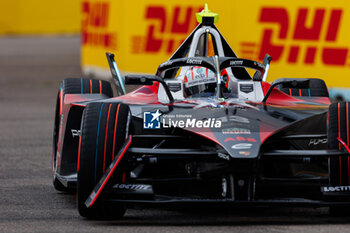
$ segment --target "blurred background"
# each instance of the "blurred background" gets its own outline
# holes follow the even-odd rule
[[[115,53],[119,68],[124,72],[154,73],[160,63],[166,61],[197,24],[194,14],[204,8],[205,1],[209,4],[209,8],[220,15],[217,26],[236,53],[240,57],[262,61],[264,54],[269,53],[273,58],[268,81],[283,77],[315,77],[325,79],[332,97],[350,99],[350,94],[347,90],[350,86],[350,2],[346,0],[323,1],[315,0],[298,0],[290,1],[268,0],[263,1],[257,0],[244,1],[232,0],[225,1],[201,0],[184,1],[176,0],[163,1],[159,0],[139,0],[135,1],[117,0],[64,0],[56,1],[34,0],[0,0],[0,40],[8,42],[3,47],[13,46],[7,39],[14,41],[14,47],[18,49],[21,43],[33,48],[30,42],[35,36],[39,44],[52,42],[54,46],[67,43],[68,51],[78,51],[79,61],[83,75],[104,78],[110,77],[105,55],[106,51]],[[57,53],[64,52],[66,48],[59,48]],[[22,41],[18,38],[24,38],[29,41]],[[46,42],[42,42],[44,37]]]

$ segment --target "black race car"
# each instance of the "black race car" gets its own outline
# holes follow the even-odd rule
[[[127,206],[152,204],[221,203],[227,205],[281,205],[330,206],[333,213],[339,213],[350,205],[349,111],[348,103],[330,103],[326,84],[321,79],[305,79],[281,78],[270,84],[265,81],[272,57],[265,55],[264,63],[238,58],[215,26],[216,15],[206,9],[197,16],[200,23],[172,56],[169,60],[159,66],[155,75],[127,75],[122,79],[115,63],[113,54],[106,53],[115,82],[117,96],[113,97],[111,85],[108,81],[83,79],[66,79],[61,82],[58,95],[54,128],[52,166],[54,188],[61,191],[77,190],[78,209],[82,216],[91,218],[112,217],[122,217]],[[141,85],[141,87],[126,95],[125,84]]]

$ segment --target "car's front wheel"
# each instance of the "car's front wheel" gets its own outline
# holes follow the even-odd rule
[[[349,148],[350,134],[350,129],[349,125],[350,119],[350,103],[346,102],[341,103],[334,103],[330,105],[328,115],[328,132],[327,136],[328,140],[328,145],[329,149],[342,150],[344,149],[342,143],[343,142]],[[350,156],[340,156],[334,157],[334,156],[329,158],[328,167],[329,165],[329,182],[330,186],[346,186],[350,185]],[[330,206],[330,215],[349,215],[350,209],[349,207],[340,206]],[[348,201],[350,198],[339,198],[338,201]]]
[[[309,88],[286,88],[281,86],[283,85],[277,85],[276,87],[285,93],[291,96],[300,96],[319,97],[329,97],[328,91],[327,87],[325,83],[322,79],[312,78],[309,79],[310,84]],[[278,80],[274,81],[277,82]]]
[[[125,212],[125,206],[121,204],[103,205],[98,199],[90,209],[86,207],[85,202],[101,178],[116,155],[125,143],[127,135],[127,125],[129,114],[129,110],[128,105],[116,103],[104,103],[98,102],[96,103],[89,103],[86,107],[83,114],[82,121],[81,143],[80,154],[78,160],[78,172],[77,189],[78,209],[81,216],[89,218],[121,218]]]
[[[102,80],[98,80],[75,78],[67,78],[62,81],[59,87],[56,103],[55,118],[53,134],[52,159],[51,166],[52,166],[53,184],[55,189],[59,191],[71,191],[60,182],[57,177],[57,161],[58,163],[57,154],[59,145],[60,131],[61,117],[63,113],[63,104],[64,98],[66,94],[103,94],[110,98],[113,97],[113,92],[110,83],[106,81]]]

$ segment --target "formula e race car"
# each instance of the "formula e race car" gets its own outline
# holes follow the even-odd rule
[[[128,75],[121,77],[112,54],[106,53],[115,85],[115,98],[109,82],[103,80],[73,79],[64,79],[59,88],[54,126],[52,166],[54,187],[61,191],[77,190],[78,211],[82,216],[90,218],[118,218],[123,216],[127,207],[136,205],[175,204],[199,204],[212,203],[236,206],[253,205],[280,205],[329,206],[332,213],[342,213],[350,204],[349,103],[330,103],[325,82],[319,79],[280,78],[270,84],[265,82],[272,57],[266,55],[263,63],[237,57],[214,24],[218,16],[205,8],[197,17],[199,24],[167,62],[159,65],[155,75]],[[126,93],[125,85],[142,85],[131,93]]]

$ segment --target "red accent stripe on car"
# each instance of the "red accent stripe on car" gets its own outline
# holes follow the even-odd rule
[[[349,148],[349,128],[348,113],[348,103],[346,103],[346,120],[347,128],[346,126],[347,132],[347,145]]]
[[[102,177],[90,195],[87,199],[85,203],[85,204],[88,208],[92,206],[95,202],[106,184],[110,178],[121,160],[128,149],[132,141],[132,136],[130,135],[125,147],[125,148],[118,153],[118,158],[116,158],[116,161],[113,161],[110,166],[106,172]]]
[[[92,80],[90,80],[90,92],[92,95]]]
[[[223,141],[226,142],[231,141],[235,141],[235,139],[233,138],[227,138]]]
[[[58,135],[60,135],[61,125],[61,116],[63,109],[62,111],[63,105],[63,91],[61,88],[60,94],[60,98],[59,109],[60,107],[59,114],[59,120],[58,133],[57,131]],[[60,137],[58,137],[56,149],[57,149],[58,152],[59,150],[59,145]]]
[[[79,136],[78,152],[77,165],[77,172],[79,172],[80,164],[80,160],[81,146],[81,136]]]
[[[337,104],[338,116],[338,138],[341,139],[340,130],[340,103]],[[342,169],[341,160],[341,156],[339,156],[339,176],[340,174],[339,178],[340,186],[342,183]],[[339,146],[339,150],[341,150],[341,144],[339,140],[338,139],[339,143],[338,142]]]
[[[340,143],[347,151],[350,155],[350,149],[342,139],[338,137],[337,139]]]
[[[340,127],[340,103],[338,103],[337,106],[338,110],[337,108],[338,112],[338,137],[341,138]],[[339,142],[339,151],[341,149],[341,145]]]
[[[346,125],[347,135],[347,148],[349,148],[349,122],[348,115],[349,117],[348,112],[348,102],[346,102],[346,123],[347,127]],[[348,156],[347,155],[348,171],[348,184],[350,184],[350,157]]]
[[[124,172],[122,176],[122,183],[125,183],[126,181],[126,173]]]
[[[61,116],[63,109],[63,91],[61,88],[60,95],[60,108],[59,112]]]
[[[111,106],[113,104],[109,104],[109,106],[107,116],[106,128],[105,133],[105,137],[104,150],[103,165],[103,173],[105,172],[105,168],[106,152],[107,140],[108,132],[109,118]]]
[[[60,167],[60,161],[61,157],[59,153],[57,153],[56,158],[56,168]]]
[[[116,134],[117,122],[119,111],[120,105],[118,105],[116,113],[115,121],[114,130],[113,144],[112,153],[112,160],[114,159],[115,147]]]
[[[289,88],[289,92],[290,96],[292,96],[292,92],[291,88]]]

